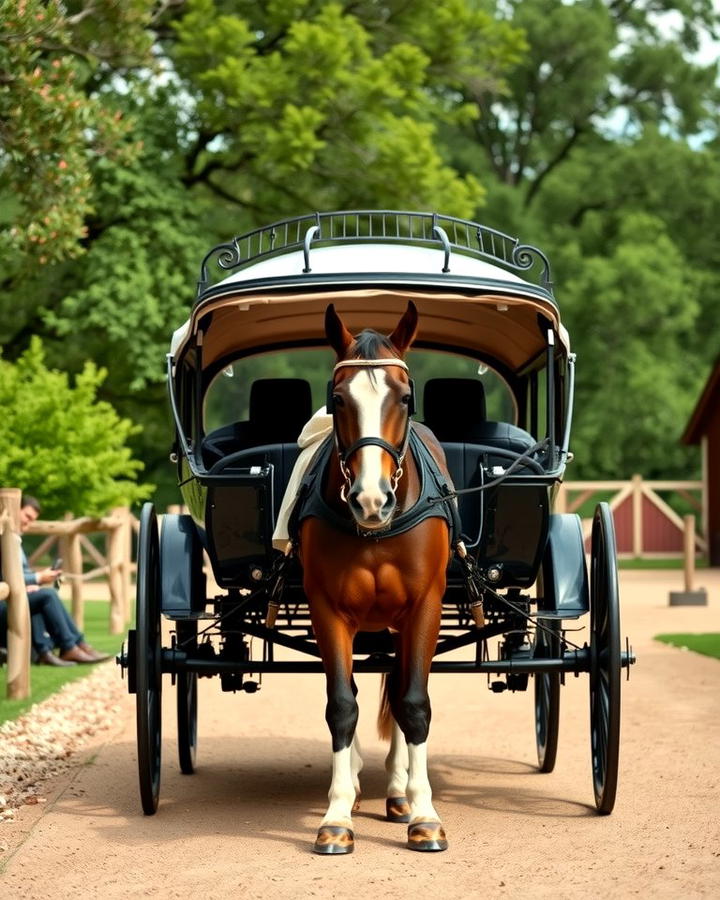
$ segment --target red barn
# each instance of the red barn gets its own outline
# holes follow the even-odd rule
[[[720,566],[720,356],[715,364],[682,436],[682,443],[689,445],[701,445],[703,477],[707,507],[705,518],[707,524],[708,556],[710,566]]]

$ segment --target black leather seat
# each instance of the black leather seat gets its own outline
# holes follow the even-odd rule
[[[232,423],[215,430],[203,439],[203,453],[206,465],[210,467],[220,459],[236,451],[261,445],[295,443],[303,427],[312,416],[312,402],[311,389],[307,380],[296,378],[267,378],[254,381],[251,387],[248,420]]]
[[[486,405],[484,389],[480,381],[469,378],[436,378],[427,380],[424,392],[424,422],[434,433],[443,447],[451,476],[457,489],[476,487],[482,483],[482,465],[508,467],[513,457],[504,456],[502,450],[522,454],[536,443],[530,434],[512,423],[490,421],[486,420]],[[481,520],[481,494],[472,494],[458,498],[459,510],[464,532],[472,544],[477,539]],[[498,454],[492,454],[492,448],[497,448]]]

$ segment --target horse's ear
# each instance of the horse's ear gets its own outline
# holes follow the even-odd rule
[[[413,301],[409,301],[406,311],[395,329],[391,335],[389,335],[389,339],[402,357],[416,338],[418,324],[418,314],[417,309]]]
[[[331,346],[335,351],[339,359],[343,359],[349,347],[352,343],[354,339],[352,335],[347,329],[335,310],[334,304],[330,304],[326,309],[325,318],[325,327],[326,335]]]

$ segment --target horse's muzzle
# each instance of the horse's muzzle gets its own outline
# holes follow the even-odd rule
[[[353,516],[360,527],[367,530],[375,530],[387,527],[397,505],[395,493],[388,482],[383,480],[374,491],[361,490],[356,482],[352,487],[348,495],[348,503]]]

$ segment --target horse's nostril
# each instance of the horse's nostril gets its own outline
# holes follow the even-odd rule
[[[385,514],[389,514],[394,508],[396,504],[396,498],[394,492],[389,492],[386,496],[386,498],[381,511]]]

